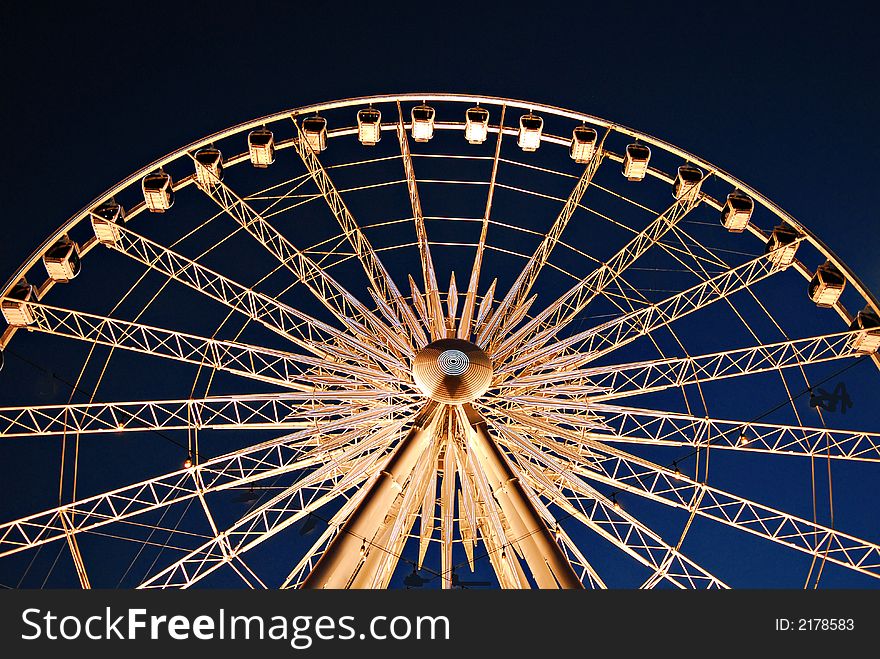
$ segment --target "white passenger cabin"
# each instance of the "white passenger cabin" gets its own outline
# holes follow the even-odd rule
[[[487,139],[488,135],[489,112],[485,109],[477,106],[466,110],[465,133],[465,138],[471,144],[481,144]]]
[[[627,145],[623,162],[622,171],[623,175],[630,181],[639,181],[644,179],[648,169],[651,153],[649,147],[636,143]]]
[[[358,128],[358,138],[363,145],[372,146],[379,142],[381,138],[381,112],[371,107],[359,110],[357,114]]]
[[[810,298],[818,307],[825,308],[833,307],[839,299],[846,285],[846,277],[828,260],[825,264],[820,265],[812,278],[808,287],[808,294]]]
[[[676,178],[673,185],[673,196],[677,199],[694,199],[699,193],[703,177],[703,173],[698,167],[687,164],[679,167]]]
[[[81,269],[81,258],[78,244],[65,235],[47,250],[43,256],[43,262],[48,275],[54,282],[68,282],[77,276]]]
[[[199,188],[206,191],[213,189],[223,179],[223,163],[221,151],[213,147],[207,147],[198,150],[194,155],[195,165],[196,182]]]
[[[123,207],[112,198],[90,212],[91,221],[94,233],[98,241],[106,245],[114,245],[119,241],[120,235],[119,227],[124,226],[125,220],[125,212]]]
[[[543,119],[536,115],[530,113],[520,117],[519,124],[518,145],[524,152],[535,152],[540,146],[543,127]]]
[[[275,161],[275,145],[273,132],[265,128],[255,129],[248,134],[248,148],[250,161],[254,167],[261,168],[266,168]]]
[[[322,153],[327,147],[327,120],[323,117],[315,116],[304,119],[302,123],[302,132],[310,148],[316,153]]]
[[[748,227],[754,207],[754,203],[752,199],[746,195],[736,191],[728,194],[726,203],[721,212],[721,223],[729,232],[740,233]]]
[[[596,130],[585,126],[579,126],[574,129],[569,152],[572,159],[576,162],[582,164],[588,163],[592,157],[595,151],[598,137]]]
[[[855,352],[862,354],[872,354],[876,352],[880,349],[880,319],[872,309],[868,307],[859,312],[848,329],[858,332],[852,336],[850,345]]]
[[[413,108],[411,112],[412,126],[412,137],[414,141],[422,143],[427,142],[433,137],[434,131],[434,124],[436,112],[432,107],[423,104]]]
[[[32,301],[33,297],[33,288],[25,279],[21,279],[11,290],[2,303],[2,312],[6,322],[13,326],[25,326],[33,324],[35,320],[31,309],[26,303]]]
[[[794,261],[799,244],[799,235],[796,230],[785,225],[779,225],[773,231],[765,247],[765,253],[770,255],[770,261],[779,268],[785,268],[791,265]]]
[[[142,179],[142,190],[146,205],[150,212],[162,213],[171,208],[174,202],[174,192],[170,175],[161,170],[147,175]]]

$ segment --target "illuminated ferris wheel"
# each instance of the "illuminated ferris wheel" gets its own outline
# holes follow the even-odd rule
[[[880,418],[869,400],[878,387],[879,303],[847,267],[805,227],[752,188],[692,154],[645,134],[587,114],[511,99],[449,94],[409,94],[347,99],[282,112],[226,129],[159,159],[110,189],[61,226],[19,267],[3,290],[1,442],[19,495],[5,502],[0,527],[0,573],[5,584],[146,587],[235,586],[328,588],[459,587],[467,573],[501,588],[714,587],[775,585],[771,572],[790,586],[817,585],[824,572],[868,586],[880,577],[880,531],[856,514],[832,516],[851,496],[860,507],[877,508],[846,483],[877,481]],[[15,355],[70,375],[66,387],[46,392],[26,384],[25,363]],[[844,370],[857,404],[838,383]],[[764,566],[744,570],[733,555]]]

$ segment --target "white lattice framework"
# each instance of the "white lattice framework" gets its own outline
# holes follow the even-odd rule
[[[843,464],[872,470],[880,460],[880,435],[872,415],[880,363],[871,341],[880,331],[850,326],[860,309],[880,313],[877,301],[852,272],[803,225],[756,191],[712,164],[652,136],[589,115],[518,100],[447,94],[411,94],[341,100],[278,113],[220,131],[146,166],[87,205],[47,239],[0,290],[8,324],[0,339],[4,362],[0,438],[4,451],[61,450],[60,483],[36,482],[29,511],[18,501],[0,518],[0,562],[25,581],[44,548],[55,546],[72,560],[51,563],[44,580],[69,563],[81,587],[110,583],[96,541],[137,546],[124,583],[149,588],[232,583],[254,588],[333,586],[380,588],[399,585],[410,571],[431,587],[458,588],[463,570],[488,576],[502,588],[559,587],[725,588],[741,584],[692,539],[704,520],[806,560],[798,582],[818,583],[826,565],[858,574],[870,586],[880,577],[880,528],[851,534],[816,502],[817,475]],[[472,341],[492,358],[493,386],[472,405],[428,401],[411,376],[413,358],[430,342],[451,337]],[[67,401],[30,403],[10,374],[17,348],[52,341],[49,351],[29,347],[33,360],[74,357],[82,369]],[[810,475],[814,500],[795,510],[721,484],[714,470],[765,460],[779,466],[780,485]],[[806,419],[803,394],[862,361],[861,429],[820,407]],[[100,295],[71,297],[42,271],[41,256],[65,234],[79,241],[85,273],[67,287],[92,286]],[[151,454],[138,481],[83,464],[95,444],[114,455],[130,446]],[[847,286],[828,312],[815,310],[804,289],[821,262],[841,272]],[[139,192],[142,178],[160,168],[172,174],[175,205],[153,216]],[[749,196],[756,206],[743,235],[726,232],[717,217],[733,190]],[[246,135],[262,125],[273,131],[277,163],[250,172]],[[616,171],[633,139],[654,149],[646,182],[629,182]],[[370,150],[357,143],[356,109],[381,108],[383,141]],[[518,116],[530,111],[547,119],[536,155],[517,150]],[[477,103],[491,112],[486,141],[477,146],[462,139],[464,111]],[[571,130],[582,123],[598,131],[591,157],[577,164],[568,158]],[[410,108],[424,102],[438,108],[431,143],[414,140]],[[130,383],[104,384],[124,367],[124,380],[159,380],[167,396],[112,396]],[[690,194],[667,195],[681,164],[699,167],[703,178]],[[223,150],[223,176],[202,169],[194,154],[210,144]],[[466,198],[476,189],[481,203],[467,215],[447,210],[441,196]],[[128,206],[124,225],[92,215],[112,198]],[[306,118],[328,118],[327,151],[320,150]],[[794,232],[793,242],[777,250],[764,247],[780,223]],[[636,581],[622,582],[604,555],[626,562]],[[220,323],[185,305],[194,298],[224,318]],[[139,276],[130,289],[113,275],[115,265]],[[731,413],[753,402],[754,388],[767,393],[764,407]],[[260,259],[229,261],[234,244]],[[36,286],[27,300],[14,287],[24,277]],[[263,565],[268,547],[285,559]],[[160,291],[146,295],[146,281],[161,281]],[[245,510],[235,505],[230,492],[244,493]]]

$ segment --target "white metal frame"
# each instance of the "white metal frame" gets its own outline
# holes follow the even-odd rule
[[[16,271],[2,290],[4,302],[19,305],[32,322],[5,328],[0,348],[10,345],[18,331],[32,331],[167,359],[272,385],[277,391],[155,400],[0,407],[1,441],[39,441],[43,437],[155,432],[278,431],[280,436],[213,458],[200,457],[181,470],[0,524],[0,558],[65,538],[81,585],[95,582],[76,536],[196,499],[213,529],[211,537],[143,578],[143,587],[188,587],[227,566],[249,587],[271,587],[242,555],[332,501],[344,501],[327,528],[291,568],[281,587],[388,587],[409,539],[417,539],[420,568],[432,542],[440,546],[439,584],[449,588],[458,550],[473,568],[481,544],[501,587],[606,587],[610,580],[595,569],[566,520],[575,520],[648,570],[642,586],[727,587],[725,583],[682,553],[690,521],[677,539],[666,540],[598,488],[610,487],[707,518],[872,577],[880,579],[880,545],[739,496],[621,449],[643,445],[833,459],[880,463],[880,433],[701,416],[688,412],[638,407],[641,394],[668,390],[691,391],[704,383],[776,372],[788,390],[784,372],[820,363],[856,357],[847,329],[770,342],[755,335],[755,345],[692,356],[674,332],[682,318],[749,294],[787,268],[809,281],[813,271],[799,259],[781,269],[770,253],[733,265],[688,234],[685,221],[703,207],[720,212],[724,205],[707,191],[709,177],[751,197],[766,216],[745,227],[757,246],[767,241],[767,216],[786,225],[841,273],[866,306],[880,313],[877,299],[815,235],[761,194],[718,168],[666,142],[593,116],[525,101],[468,95],[417,93],[333,101],[262,117],[206,137],[146,166],[103,194],[54,232]],[[207,196],[304,289],[335,318],[325,322],[254,286],[236,281],[132,229],[129,223],[147,209],[144,201],[128,211],[109,243],[93,238],[80,247],[83,258],[102,244],[147,269],[194,291],[289,343],[291,352],[213,336],[202,336],[48,304],[55,282],[49,278],[34,288],[34,299],[20,303],[7,297],[16,282],[32,273],[48,247],[82,224],[91,226],[93,209],[138,184],[144,175],[189,159],[197,150],[263,126],[292,128],[293,137],[275,142],[276,151],[293,147],[305,171],[285,187],[242,196],[206,169],[174,182],[174,191]],[[481,283],[484,255],[493,248],[493,196],[501,184],[502,141],[519,133],[504,118],[519,110],[587,125],[600,133],[591,158],[569,175],[573,185],[548,230],[518,256],[524,263],[507,292]],[[421,287],[409,276],[410,296],[401,292],[385,264],[387,248],[376,247],[351,211],[332,171],[299,132],[304,117],[360,109],[368,105],[385,110],[380,131],[395,131],[406,191],[415,231]],[[466,290],[458,291],[454,273],[446,291],[440,290],[432,251],[430,210],[422,207],[417,159],[430,156],[411,146],[407,108],[424,102],[436,107],[435,131],[464,131],[464,122],[442,120],[477,104],[490,110],[489,134],[497,138],[485,172],[486,203],[482,212],[476,250]],[[634,139],[704,171],[703,181],[638,227],[615,254],[584,272],[566,273],[553,260],[565,240],[572,217],[588,208],[594,177],[605,162],[620,163],[624,157],[606,145],[619,135]],[[495,361],[493,389],[473,406],[428,404],[412,385],[410,361],[429,341],[452,336],[477,342]],[[324,244],[299,248],[272,220],[281,210],[257,210],[259,199],[273,195],[288,203],[324,205],[340,231]],[[651,250],[664,250],[700,281],[653,304],[628,281]],[[213,493],[287,475],[296,480],[222,530],[211,511]],[[575,277],[572,286],[557,299],[539,300],[541,276],[550,267]],[[600,296],[619,309],[614,318],[574,332],[570,328]],[[361,266],[369,286],[366,299],[332,273],[349,258]],[[653,345],[661,357],[594,365],[635,341]],[[663,331],[675,337],[685,356],[666,356],[656,339]],[[328,128],[327,141],[357,136],[356,124]],[[831,306],[845,324],[857,313],[840,299]],[[646,176],[674,187],[675,176],[651,166]],[[224,171],[250,161],[247,149],[224,160]],[[544,132],[539,141],[567,148],[570,139]]]

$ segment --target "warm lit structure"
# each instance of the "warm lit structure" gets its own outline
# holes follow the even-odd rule
[[[316,153],[321,153],[327,148],[327,121],[324,117],[316,116],[303,118],[302,127],[302,132],[311,149]]]
[[[27,326],[33,324],[34,320],[34,316],[29,305],[33,298],[33,287],[23,278],[11,289],[2,302],[2,311],[5,321],[13,326]]]
[[[570,157],[576,162],[580,164],[584,164],[590,161],[596,148],[598,135],[595,129],[584,126],[578,126],[573,129],[572,138],[569,153]]]
[[[113,245],[119,240],[120,234],[119,228],[125,225],[125,209],[112,198],[109,199],[90,212],[93,231],[98,241],[106,245]]]
[[[413,108],[411,112],[412,129],[412,137],[414,141],[423,143],[427,142],[433,137],[434,131],[434,124],[436,112],[432,107],[422,104]]]
[[[217,149],[211,146],[197,150],[194,156],[196,183],[201,188],[205,190],[209,190],[220,182],[223,177],[223,160],[221,152]]]
[[[156,529],[162,547],[126,572],[126,584],[149,588],[239,584],[288,588],[462,587],[454,569],[471,569],[501,588],[726,588],[728,568],[707,525],[721,523],[738,542],[769,542],[868,581],[880,577],[880,542],[834,528],[761,501],[761,484],[739,475],[772,460],[775,488],[803,491],[803,466],[815,459],[880,466],[880,433],[851,429],[831,414],[806,422],[788,397],[860,358],[862,380],[876,386],[880,367],[880,303],[814,233],[754,189],[697,156],[650,135],[583,113],[514,99],[419,93],[331,101],[282,111],[215,132],[128,176],[61,225],[24,259],[3,290],[0,358],[4,378],[16,377],[18,354],[41,350],[70,373],[77,343],[86,355],[75,398],[63,389],[57,401],[7,379],[9,404],[0,409],[0,433],[12,463],[57,465],[58,438],[64,437],[82,489],[59,502],[57,489],[16,492],[23,516],[0,521],[0,569],[23,571],[42,546],[54,544],[61,585],[102,586],[118,584],[117,561],[99,561],[91,541],[144,540]],[[116,474],[98,449],[100,440],[126,451],[131,433],[142,433],[151,449]],[[714,465],[731,465],[724,478],[708,477],[689,457],[708,449]],[[771,419],[752,412],[779,402]],[[644,520],[642,500],[658,511]],[[688,553],[703,541],[700,563]]]
[[[358,138],[363,145],[372,146],[378,143],[381,138],[381,112],[373,107],[359,110],[357,114],[358,130]]]
[[[623,175],[630,181],[638,181],[643,180],[647,172],[651,155],[651,149],[645,145],[637,143],[633,143],[626,147],[622,170]]]
[[[682,199],[689,196],[694,197],[699,194],[701,185],[703,178],[703,172],[698,168],[688,164],[679,167],[673,185],[673,196],[677,199]]]
[[[800,237],[797,231],[793,228],[783,224],[774,228],[765,246],[765,252],[773,264],[780,268],[785,268],[791,265],[794,261],[799,245]]]
[[[170,175],[160,170],[144,177],[142,181],[142,191],[147,208],[152,212],[161,213],[167,211],[173,206],[174,200],[174,193],[172,180]]]
[[[726,202],[722,210],[721,217],[721,223],[727,230],[733,233],[740,233],[748,227],[754,207],[754,203],[751,198],[737,191],[728,194]]]
[[[480,144],[486,140],[488,135],[489,112],[484,108],[477,106],[467,110],[465,114],[465,125],[464,134],[467,141],[471,144]]]
[[[259,168],[265,168],[274,163],[275,157],[275,151],[274,134],[269,130],[265,128],[261,128],[251,131],[248,135],[248,151],[250,160],[253,166]]]
[[[830,261],[826,262],[818,267],[808,287],[808,293],[811,300],[818,306],[824,308],[829,308],[836,304],[843,292],[846,284],[846,278]]]
[[[531,152],[535,151],[540,147],[543,128],[543,119],[530,112],[520,118],[519,123],[518,144],[521,149],[526,152]]]
[[[849,329],[855,333],[852,337],[851,346],[854,351],[860,354],[870,354],[877,353],[880,348],[880,318],[876,312],[870,307],[858,312]]]
[[[43,256],[43,262],[48,275],[52,279],[57,282],[66,282],[73,279],[80,273],[81,265],[80,250],[78,244],[65,235],[50,247]]]

